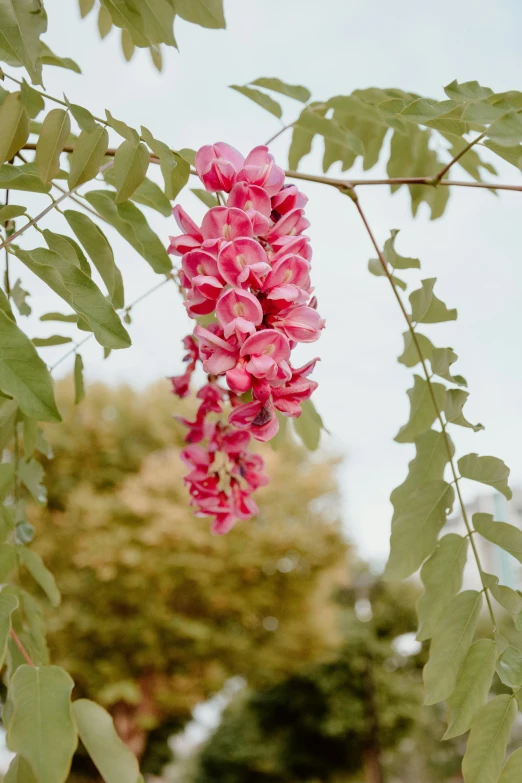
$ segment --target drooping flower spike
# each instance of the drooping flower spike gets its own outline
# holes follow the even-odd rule
[[[185,306],[189,317],[199,320],[190,336],[184,337],[186,372],[171,379],[173,393],[185,398],[198,360],[208,379],[197,394],[200,404],[194,421],[179,419],[187,428],[187,446],[180,455],[191,471],[184,477],[197,515],[213,517],[213,532],[225,533],[239,520],[250,519],[258,510],[250,495],[268,482],[261,456],[248,451],[251,438],[264,442],[275,436],[280,425],[276,413],[292,417],[301,416],[301,403],[309,398],[318,384],[308,378],[318,359],[296,369],[291,366],[291,352],[298,343],[316,342],[324,326],[310,282],[311,249],[308,237],[303,233],[310,225],[303,212],[308,198],[294,185],[284,185],[284,171],[277,166],[266,145],[257,147],[245,158],[231,146],[222,142],[200,148],[195,159],[196,171],[207,191],[219,193],[226,206],[210,207],[199,227],[178,204],[172,212],[183,234],[170,238],[169,254],[181,256],[180,282],[185,291]],[[226,420],[226,405],[233,407]]]

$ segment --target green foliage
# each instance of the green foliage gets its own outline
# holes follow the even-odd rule
[[[60,168],[60,155],[68,139],[71,128],[69,114],[61,108],[51,110],[46,116],[42,125],[37,144],[35,161],[41,181],[48,183],[58,175]]]
[[[472,721],[479,709],[486,703],[495,669],[497,653],[495,642],[490,639],[480,639],[470,646],[458,677],[455,688],[448,700],[448,727],[443,739],[455,737],[468,731]]]
[[[507,483],[509,478],[510,470],[501,459],[489,456],[484,457],[480,457],[475,453],[460,458],[458,461],[458,467],[462,477],[470,479],[491,486],[510,500],[512,496],[512,492]]]
[[[462,586],[463,572],[467,557],[468,543],[467,539],[455,534],[450,533],[440,539],[434,552],[423,564],[420,575],[424,586],[424,592],[418,603],[419,627],[417,634],[417,640],[424,641],[431,638],[443,613],[450,605]]]
[[[496,697],[480,709],[473,720],[467,748],[463,761],[463,772],[465,783],[494,783],[498,780],[504,760],[507,745],[512,726],[517,714],[517,705],[514,696],[501,695]]]

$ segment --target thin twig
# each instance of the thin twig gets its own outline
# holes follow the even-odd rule
[[[10,279],[9,260],[9,253],[7,249],[5,251],[5,287],[7,298],[10,299],[11,293]],[[6,196],[5,205],[7,206],[9,202],[9,190],[6,190]],[[4,224],[7,239],[7,233],[9,221],[7,219]]]
[[[435,179],[437,183],[440,183],[443,178],[453,165],[459,161],[469,150],[483,139],[487,135],[487,131],[484,132],[471,141],[436,175]]]
[[[77,350],[87,342],[94,336],[92,332],[80,341],[76,343],[51,366],[48,370],[52,373],[56,367],[60,364],[72,354],[77,352]]]
[[[426,381],[431,399],[443,434],[445,445],[461,511],[476,562],[494,629],[496,629],[497,625],[493,609],[484,577],[479,554],[472,535],[473,530],[469,521],[466,508],[460,490],[459,481],[460,477],[457,472],[453,457],[451,442],[448,435],[445,422],[438,405],[425,359],[412,322],[403,302],[387,263],[373,234],[356,194],[353,190],[350,195],[356,207],[379,259],[384,272],[391,286],[396,299],[406,322],[418,355]]]
[[[11,627],[10,631],[10,635],[13,640],[18,648],[20,652],[26,661],[28,665],[34,667],[35,665],[22,643],[15,631]]]
[[[304,180],[332,186],[340,190],[347,189],[352,189],[359,186],[370,185],[429,185],[435,187],[438,185],[446,186],[479,188],[491,190],[502,190],[522,192],[522,185],[498,184],[443,179],[437,183],[434,177],[414,177],[394,178],[372,179],[361,179],[347,180],[331,178],[294,171],[289,170],[285,172],[287,177],[294,179]]]
[[[12,235],[6,239],[2,245],[0,245],[0,250],[6,247],[14,240],[22,234],[30,227],[34,225],[53,209],[57,207],[60,203],[73,194],[83,183],[80,184],[70,190],[63,193],[59,198],[55,200],[34,218],[29,221],[26,225],[21,228]],[[109,168],[113,165],[113,161],[109,161],[100,168],[99,172],[101,173]]]
[[[21,149],[31,151],[35,151],[37,145],[31,142],[27,142]],[[108,148],[105,152],[105,156],[110,157],[114,157],[119,148]],[[62,148],[62,152],[71,153],[75,150],[75,145],[68,144]],[[161,159],[152,153],[150,153],[149,157],[149,161],[152,163],[159,164]]]
[[[295,121],[284,126],[277,132],[272,136],[265,142],[265,146],[267,146],[271,143],[281,135],[287,130],[291,128],[296,124],[297,120],[295,120]]]

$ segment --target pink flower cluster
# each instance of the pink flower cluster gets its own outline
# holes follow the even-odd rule
[[[310,225],[303,212],[308,198],[293,185],[284,185],[285,175],[265,146],[256,147],[245,159],[238,151],[223,142],[202,147],[196,155],[195,168],[207,191],[216,192],[226,205],[209,208],[199,228],[179,205],[172,210],[183,235],[172,237],[169,252],[181,257],[180,283],[185,291],[185,306],[190,317],[198,320],[192,335],[185,338],[187,368],[184,374],[171,379],[174,393],[181,397],[187,396],[191,377],[199,359],[209,381],[198,393],[201,402],[195,422],[183,421],[189,429],[187,439],[191,444],[206,442],[207,446],[191,445],[181,455],[192,469],[186,479],[193,502],[201,515],[214,515],[216,532],[227,532],[237,519],[247,519],[258,511],[249,494],[266,482],[261,458],[247,451],[250,435],[261,442],[271,439],[279,429],[276,410],[287,416],[299,417],[302,401],[308,399],[318,384],[308,378],[317,359],[300,368],[291,367],[290,354],[297,344],[317,341],[325,322],[318,313],[310,281],[311,250],[308,237],[302,233]],[[209,420],[209,413],[221,414],[226,396],[233,407],[226,424]],[[226,379],[227,389],[218,386],[218,377]]]

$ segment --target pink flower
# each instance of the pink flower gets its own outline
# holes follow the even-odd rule
[[[309,262],[311,262],[312,252],[309,242],[309,238],[303,235],[295,236],[282,235],[274,238],[271,242],[273,253],[271,261],[274,262],[285,255],[292,254],[299,255]]]
[[[279,215],[283,215],[297,208],[303,208],[308,201],[308,197],[297,189],[296,185],[284,185],[279,193],[278,193],[272,197],[272,209]]]
[[[236,407],[229,416],[229,423],[240,429],[245,429],[257,440],[264,442],[270,440],[277,432],[279,428],[279,423],[272,404],[268,402],[253,401]]]
[[[204,371],[213,375],[219,375],[224,373],[235,366],[237,362],[239,351],[237,346],[225,339],[217,333],[218,329],[217,325],[212,325],[208,329],[198,324],[193,331],[199,342],[200,352]]]
[[[183,232],[183,235],[176,237],[169,237],[170,241],[168,252],[175,255],[181,255],[201,246],[203,237],[199,228],[183,209],[177,204],[172,211],[178,225]]]
[[[305,400],[309,399],[314,390],[317,388],[317,383],[308,379],[306,376],[312,372],[318,359],[315,359],[299,369],[292,370],[292,378],[283,386],[274,387],[272,391],[274,406],[280,411],[288,416],[299,417],[301,414],[301,403]]]
[[[255,185],[250,185],[246,182],[238,182],[232,189],[227,201],[227,206],[238,208],[246,212],[252,224],[254,235],[261,236],[267,232],[272,224],[270,219],[271,209],[272,209],[269,196],[263,188]]]
[[[243,340],[245,336],[254,332],[256,327],[261,323],[263,316],[262,308],[257,298],[252,294],[239,288],[233,288],[225,291],[220,297],[217,303],[216,312],[217,320],[224,330],[224,336],[227,338],[234,334]]]
[[[240,209],[224,207],[213,207],[208,211],[203,220],[201,229],[204,240],[220,238],[229,241],[241,237],[253,237],[253,232],[252,225],[247,215]]]
[[[298,306],[296,307],[290,307],[286,310],[280,312],[276,315],[267,316],[270,323],[275,329],[281,330],[292,341],[305,343],[313,342],[319,339],[321,330],[324,328],[325,322],[321,317],[317,311],[307,306]]]
[[[267,193],[271,197],[278,193],[284,182],[285,175],[283,170],[275,164],[273,156],[268,152],[268,147],[262,145],[255,148],[250,152],[245,161],[242,169],[238,173],[236,181],[239,182],[244,181],[250,184],[262,187]]]
[[[268,292],[267,297],[263,304],[265,312],[272,312],[276,310],[284,309],[292,304],[300,305],[308,303],[309,297],[310,280],[309,273],[309,263],[301,256],[290,254],[282,257],[275,261],[271,271],[265,280],[263,290]]]
[[[214,145],[203,146],[196,154],[195,165],[196,170],[207,191],[215,191],[222,190],[228,192],[233,186],[237,173],[244,163],[244,158],[235,148],[223,142],[219,142]]]
[[[191,378],[191,374],[187,373],[177,376],[173,376],[169,378],[172,384],[172,389],[173,393],[182,398],[186,397],[189,393],[189,386]]]
[[[201,297],[215,301],[221,292],[224,286],[222,278],[220,276],[216,259],[210,254],[202,250],[194,250],[184,255],[182,259],[182,267],[185,277],[184,282],[188,282],[192,287],[193,291]],[[214,307],[209,311],[213,311]]]
[[[245,369],[252,375],[259,379],[267,378],[269,380],[283,380],[291,377],[291,375],[287,361],[290,355],[290,346],[287,339],[280,333],[272,329],[267,329],[258,332],[249,337],[244,343],[241,349],[241,356],[250,356]]]
[[[219,253],[218,262],[219,272],[224,280],[231,285],[243,288],[252,287],[260,290],[262,281],[271,270],[265,251],[261,245],[252,238],[238,238],[224,245]]]
[[[237,394],[242,394],[250,389],[252,385],[252,379],[250,374],[246,368],[247,360],[243,358],[238,361],[235,367],[227,371],[226,376],[227,384],[232,391]]]
[[[301,233],[309,227],[310,223],[304,216],[304,210],[298,208],[289,212],[276,222],[273,227],[266,236],[267,241],[272,242],[276,239],[283,236],[295,236]]]

